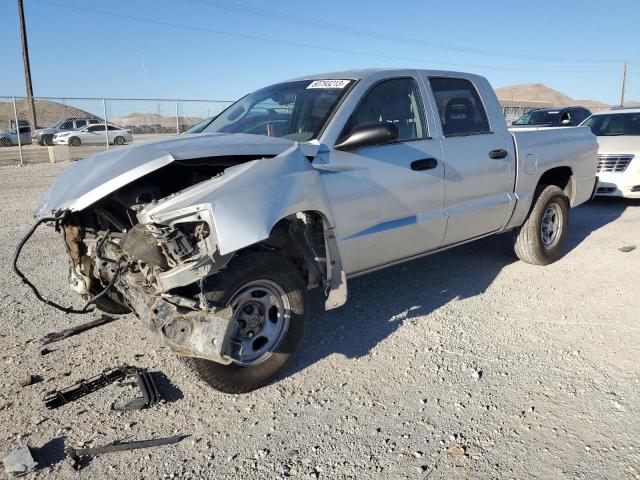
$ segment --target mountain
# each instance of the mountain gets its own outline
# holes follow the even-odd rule
[[[96,116],[81,109],[48,100],[34,99],[37,126],[49,126],[62,119],[71,117],[92,118]],[[0,130],[9,128],[10,124],[15,121],[15,116],[12,102],[0,102]],[[28,121],[29,116],[27,100],[16,100],[16,107],[19,121]]]
[[[580,106],[595,109],[606,108],[610,106],[604,103],[592,100],[576,100],[561,92],[553,89],[541,83],[531,83],[497,88],[495,91],[502,105],[507,106],[518,106],[522,105],[526,106],[545,107]],[[638,102],[629,101],[624,104],[630,106]]]
[[[176,125],[176,117],[168,117],[155,113],[133,112],[126,116],[109,120],[116,125],[125,126],[160,125],[165,128],[175,129]],[[180,116],[178,119],[180,125],[187,125],[191,126],[202,121],[203,118],[195,116]]]

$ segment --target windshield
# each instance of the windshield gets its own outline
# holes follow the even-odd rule
[[[183,132],[184,134],[188,134],[201,133],[204,129],[207,126],[216,118],[214,117],[210,117],[193,126]]]
[[[557,123],[560,113],[558,110],[535,110],[525,114],[519,119],[514,122],[513,121],[513,125],[551,125]]]
[[[606,114],[594,115],[585,120],[581,125],[589,127],[594,135],[601,136],[640,135],[640,113],[617,113],[613,114]]]
[[[305,80],[278,84],[264,88],[246,96],[229,107],[202,130],[202,133],[244,133],[291,139],[297,141],[309,141],[319,134],[333,110],[352,82],[351,80]]]

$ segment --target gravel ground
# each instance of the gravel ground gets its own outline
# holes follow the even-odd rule
[[[275,384],[246,395],[225,395],[208,388],[168,352],[160,340],[131,316],[49,346],[54,351],[41,356],[40,336],[99,316],[68,316],[40,304],[9,270],[13,249],[30,224],[37,199],[62,167],[48,164],[0,168],[0,334],[3,344],[0,367],[0,456],[26,441],[37,450],[42,466],[31,478],[131,479],[136,478],[403,478],[420,479],[483,478],[606,479],[640,478],[640,317],[640,248],[624,254],[618,248],[640,242],[640,201],[599,199],[573,211],[568,256],[550,267],[535,267],[516,261],[508,235],[494,237],[351,281],[347,306],[324,313],[317,295],[311,300],[316,314],[310,321],[301,353],[287,375]],[[41,402],[45,393],[125,362],[165,373],[160,386],[168,402],[140,412],[116,413],[109,410],[114,399],[132,397],[134,388],[118,384],[50,412]],[[82,305],[66,288],[66,262],[62,244],[51,229],[41,228],[28,247],[22,265],[46,296],[66,304]],[[175,435],[191,434],[179,445],[98,456],[77,473],[64,459],[63,447]],[[40,382],[22,388],[20,380],[31,374]]]

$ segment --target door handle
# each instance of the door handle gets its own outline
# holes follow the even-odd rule
[[[497,149],[489,152],[489,157],[492,159],[500,159],[504,158],[508,155],[508,151],[504,149]]]
[[[419,171],[428,170],[436,168],[437,164],[437,160],[434,158],[426,158],[424,159],[416,160],[410,163],[411,169],[415,171]]]

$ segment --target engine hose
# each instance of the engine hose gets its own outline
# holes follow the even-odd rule
[[[109,284],[101,292],[94,296],[86,302],[82,309],[77,309],[61,305],[49,299],[44,298],[40,293],[37,288],[24,274],[18,267],[18,260],[23,248],[40,225],[45,222],[53,221],[58,222],[62,220],[65,215],[55,217],[45,217],[38,220],[29,230],[19,243],[16,248],[13,259],[13,271],[21,280],[25,284],[30,288],[38,300],[49,306],[68,314],[85,314],[94,310],[88,307],[99,298],[105,295],[113,286],[122,269],[117,269]]]

